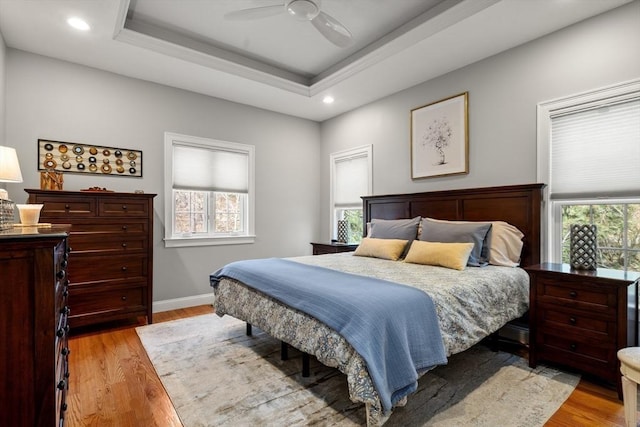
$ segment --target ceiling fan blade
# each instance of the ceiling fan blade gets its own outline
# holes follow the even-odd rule
[[[250,20],[259,19],[276,15],[281,13],[285,10],[282,5],[274,5],[270,6],[266,6],[247,9],[240,10],[229,12],[224,15],[224,18],[231,21]]]
[[[311,20],[311,22],[318,31],[329,41],[339,47],[346,47],[352,42],[352,35],[339,21],[323,12],[320,12],[316,17]]]

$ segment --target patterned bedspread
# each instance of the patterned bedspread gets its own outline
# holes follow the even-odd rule
[[[416,287],[428,293],[434,301],[447,355],[464,351],[500,328],[509,321],[522,316],[528,308],[529,278],[525,271],[519,268],[489,266],[481,268],[470,267],[460,271],[438,267],[354,256],[350,253],[289,258],[295,261],[378,278]],[[263,330],[273,337],[286,342],[302,351],[315,355],[322,364],[337,368],[347,376],[350,397],[353,401],[366,403],[368,425],[380,425],[386,421],[376,392],[363,360],[343,338],[325,325],[305,314],[287,307],[276,301],[257,293],[234,280],[224,278],[216,289],[215,310],[219,316],[227,314],[250,323]]]

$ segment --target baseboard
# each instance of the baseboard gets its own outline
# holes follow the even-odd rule
[[[202,305],[212,305],[214,301],[214,293],[207,293],[209,294],[198,295],[153,302],[153,311],[154,313],[167,311],[177,309],[185,308]]]

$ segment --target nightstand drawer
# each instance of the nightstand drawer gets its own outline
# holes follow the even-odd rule
[[[617,295],[609,288],[596,285],[592,283],[584,282],[575,282],[569,281],[561,282],[544,277],[541,277],[538,281],[538,298],[540,298],[540,302],[558,304],[564,307],[570,307],[579,308],[591,312],[607,312],[614,314],[617,308]]]
[[[563,310],[552,308],[541,307],[539,314],[539,327],[544,328],[557,328],[565,331],[569,334],[612,335],[615,333],[615,322],[608,321],[580,311],[567,309]]]
[[[593,361],[605,363],[610,362],[611,345],[598,345],[592,342],[584,342],[588,341],[579,336],[570,337],[566,336],[558,336],[545,333],[542,338],[538,343],[547,348],[553,351],[561,351],[566,356],[566,360],[561,360],[562,363],[572,367],[572,359],[578,357],[587,358]]]

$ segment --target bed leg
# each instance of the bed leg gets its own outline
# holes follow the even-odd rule
[[[247,336],[251,336],[252,334],[252,326],[251,324],[247,322],[246,325],[246,334]]]
[[[283,341],[281,341],[281,360],[284,361],[288,360],[288,344]]]
[[[309,354],[303,351],[302,356],[302,377],[306,377],[305,378],[310,376],[310,363]]]

